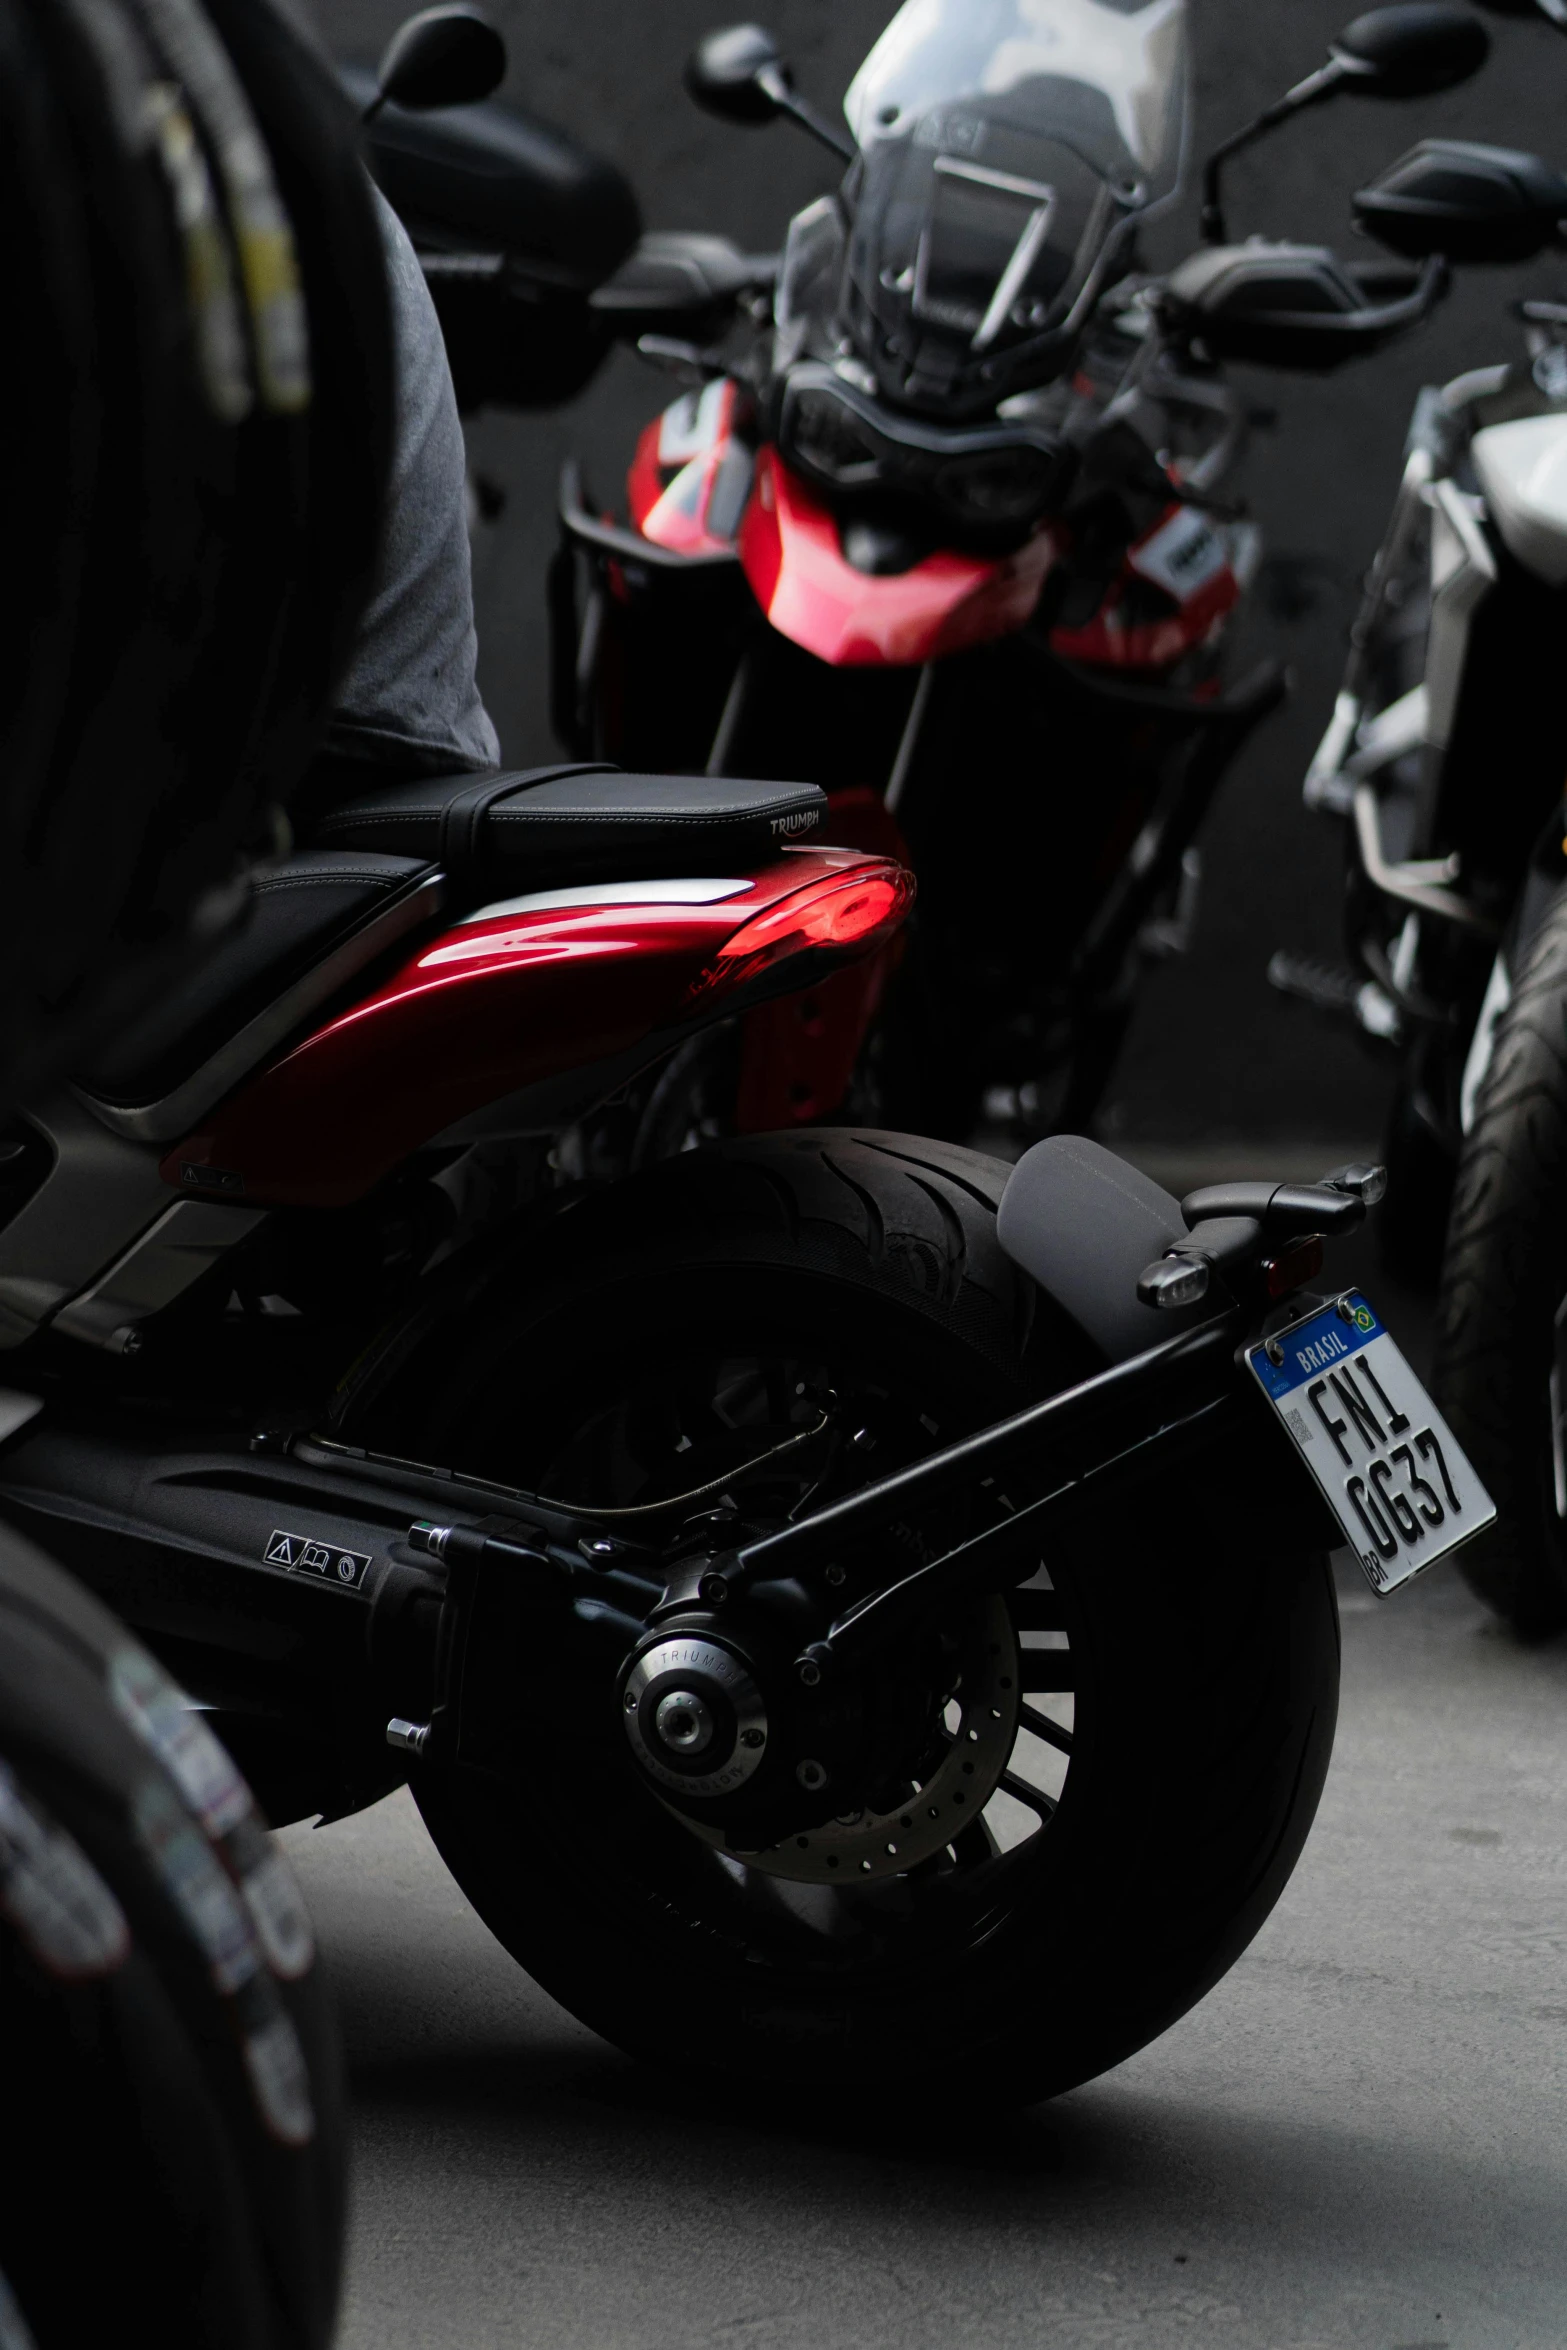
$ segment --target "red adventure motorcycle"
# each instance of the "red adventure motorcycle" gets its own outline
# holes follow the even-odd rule
[[[1323,249],[1225,239],[1219,169],[1235,149],[1335,91],[1405,96],[1461,81],[1487,53],[1478,20],[1450,6],[1379,9],[1348,28],[1323,66],[1218,151],[1206,170],[1205,248],[1163,279],[1138,266],[1137,234],[1179,189],[1187,132],[1184,0],[1105,10],[1098,0],[1053,0],[1047,39],[1023,11],[923,6],[897,15],[848,92],[849,139],[802,101],[772,41],[754,25],[711,36],[687,71],[697,101],[734,122],[792,115],[849,167],[840,188],[793,221],[782,256],[746,255],[720,236],[640,232],[636,198],[616,167],[503,104],[420,116],[383,104],[369,130],[374,169],[420,245],[463,405],[558,406],[624,341],[693,386],[642,434],[627,480],[627,523],[606,516],[568,466],[551,584],[554,727],[570,751],[643,769],[813,777],[830,793],[832,838],[913,864],[923,879],[919,917],[868,987],[873,1023],[860,1051],[866,991],[845,986],[775,1024],[774,1114],[801,1122],[836,1113],[967,1135],[982,1110],[1027,1132],[1088,1122],[1110,1076],[1146,961],[1184,946],[1196,907],[1200,823],[1231,760],[1284,691],[1276,664],[1232,680],[1225,656],[1261,545],[1235,494],[1252,416],[1223,374],[1225,358],[1319,370],[1377,348],[1427,315],[1446,282],[1440,265],[1344,265]],[[637,1124],[639,1160],[745,1126],[751,1051],[730,1026],[695,1041]],[[962,795],[982,748],[985,823]],[[374,77],[349,68],[354,96],[374,100]]]
[[[848,166],[841,186],[792,221],[781,257],[745,257],[716,239],[647,239],[591,299],[594,314],[693,385],[643,432],[626,480],[626,522],[609,520],[568,467],[553,593],[556,730],[574,752],[646,767],[814,777],[830,794],[832,837],[910,861],[921,877],[920,912],[846,1111],[963,1137],[982,1113],[1030,1132],[1083,1125],[1102,1098],[1147,960],[1184,945],[1196,905],[1199,829],[1222,775],[1284,690],[1277,666],[1226,674],[1231,627],[1259,564],[1260,537],[1236,498],[1250,412],[1222,371],[1226,357],[1319,369],[1375,349],[1427,316],[1444,283],[1440,264],[1345,266],[1323,249],[1224,241],[1218,166],[1239,144],[1338,89],[1401,96],[1462,80],[1486,55],[1485,31],[1464,10],[1380,10],[1348,29],[1325,66],[1223,149],[1210,167],[1205,247],[1165,278],[1138,265],[1138,232],[1178,191],[1187,136],[1187,61],[1181,0],[1054,0],[1049,13],[922,0],[897,14],[847,92],[848,138],[805,105],[770,37],[751,25],[711,36],[686,77],[697,102],[734,123],[792,115]],[[715,1037],[690,1069],[695,1131],[722,1131],[734,1085]],[[685,273],[686,338],[655,308]],[[803,1086],[792,1115],[806,1121],[837,1105]]]

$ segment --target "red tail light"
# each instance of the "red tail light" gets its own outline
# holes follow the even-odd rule
[[[693,993],[719,984],[740,985],[784,958],[812,949],[861,950],[881,935],[893,933],[905,918],[915,895],[914,876],[890,860],[879,860],[814,882],[742,925],[717,951],[715,959],[694,985]]]
[[[1294,1242],[1277,1256],[1265,1262],[1263,1267],[1268,1297],[1279,1300],[1292,1293],[1321,1271],[1324,1255],[1324,1244],[1321,1235],[1310,1235]]]

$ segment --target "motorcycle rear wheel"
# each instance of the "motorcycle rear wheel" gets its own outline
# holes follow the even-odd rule
[[[565,1753],[541,1752],[523,1784],[419,1765],[412,1788],[438,1848],[481,1916],[525,1968],[580,2019],[628,2051],[741,2092],[813,2100],[825,2087],[1021,2103],[1062,2091],[1118,2062],[1169,2026],[1227,1971],[1269,1913],[1297,1861],[1323,1785],[1337,1712],[1338,1614],[1326,1559],[1303,1548],[1253,1470],[1204,1463],[1205,1486],[1126,1492],[1008,1603],[1022,1642],[1024,1708],[1009,1770],[982,1817],[914,1869],[858,1884],[790,1883],[714,1850],[660,1803],[632,1765],[612,1687]],[[816,1132],[694,1153],[578,1207],[558,1228],[546,1277],[490,1278],[380,1392],[377,1412],[400,1450],[600,1507],[634,1501],[662,1470],[696,1484],[716,1458],[756,1457],[788,1416],[791,1394],[830,1392],[876,1439],[849,1485],[1068,1383],[1086,1369],[1084,1343],[998,1248],[993,1222],[1007,1168],[964,1150],[882,1134]],[[515,1657],[518,1713],[538,1691],[542,1719],[562,1654]]]

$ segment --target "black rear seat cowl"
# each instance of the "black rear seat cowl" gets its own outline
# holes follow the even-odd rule
[[[724,778],[628,775],[609,768],[575,767],[481,776],[450,776],[398,784],[334,809],[312,828],[313,846],[397,853],[439,863],[465,898],[567,879],[721,875],[772,860],[783,846],[808,843],[821,834],[829,802],[816,785]]]

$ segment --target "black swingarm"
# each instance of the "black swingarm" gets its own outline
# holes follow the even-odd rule
[[[1000,1476],[1026,1468],[1031,1483],[1054,1478],[1050,1490],[894,1583],[857,1599],[798,1660],[803,1679],[865,1658],[953,1602],[1013,1587],[1037,1568],[1040,1546],[1091,1511],[1110,1479],[1176,1464],[1243,1420],[1250,1396],[1235,1363],[1242,1316],[1231,1311],[996,1424],[745,1547],[691,1559],[670,1579],[649,1621],[704,1608],[718,1621],[732,1602],[754,1586],[812,1574],[841,1561],[876,1533],[963,1488],[992,1488]],[[472,1577],[483,1563],[546,1571],[576,1556],[508,1531],[426,1522],[411,1529],[412,1544]],[[602,1522],[583,1519],[574,1549],[614,1558],[625,1538]]]
[[[0,1464],[0,1510],[49,1546],[158,1650],[238,1751],[274,1817],[352,1809],[397,1783],[409,1755],[486,1766],[485,1739],[469,1736],[465,1687],[490,1669],[470,1665],[474,1622],[497,1609],[530,1648],[569,1620],[595,1685],[611,1685],[632,1652],[670,1627],[749,1614],[751,1595],[841,1582],[848,1563],[857,1595],[822,1631],[823,1614],[796,1639],[793,1676],[808,1689],[864,1668],[952,1608],[1028,1580],[1047,1545],[1084,1521],[1111,1482],[1176,1466],[1229,1430],[1261,1441],[1262,1417],[1237,1356],[1250,1316],[1232,1308],[771,1534],[727,1549],[725,1511],[671,1525],[668,1507],[595,1514],[312,1436],[171,1442],[171,1432],[41,1422],[12,1443]],[[865,1547],[905,1520],[959,1493],[976,1493],[1001,1520],[893,1579]],[[282,1792],[267,1741],[307,1755]],[[742,1510],[746,1478],[776,1458],[778,1447],[725,1480]],[[1014,1505],[1001,1480],[1023,1480],[1027,1497]]]

